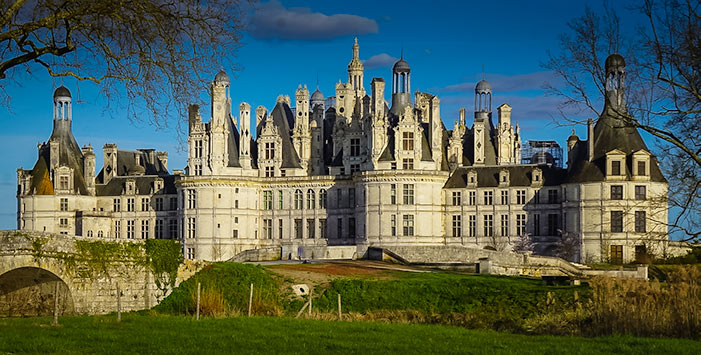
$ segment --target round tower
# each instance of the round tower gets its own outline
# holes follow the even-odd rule
[[[349,82],[352,86],[356,93],[364,91],[363,86],[364,67],[362,63],[359,58],[359,49],[358,40],[356,36],[352,49],[353,51],[353,55],[352,59],[348,65],[348,72]]]
[[[70,91],[66,87],[62,85],[56,89],[53,96],[54,106],[54,121],[62,120],[71,121],[72,119],[72,105],[71,103],[72,99]]]
[[[403,60],[403,54],[400,59],[394,64],[393,69],[392,92],[392,102],[391,113],[398,114],[405,107],[411,105],[410,77],[411,71],[410,67],[407,61]]]
[[[606,92],[606,104],[611,108],[621,113],[625,113],[625,66],[626,66],[624,58],[619,53],[614,53],[607,58],[605,62],[606,80],[605,84]]]

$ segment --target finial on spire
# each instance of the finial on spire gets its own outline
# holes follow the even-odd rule
[[[358,45],[358,39],[356,36],[354,39],[354,44],[357,45]]]

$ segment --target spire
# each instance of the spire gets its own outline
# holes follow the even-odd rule
[[[358,40],[356,36],[354,40],[353,51],[353,59],[359,59],[359,49]]]

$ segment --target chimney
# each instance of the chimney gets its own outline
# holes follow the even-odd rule
[[[590,163],[593,159],[594,153],[594,130],[593,119],[589,118],[587,122],[588,132],[587,142],[588,150],[588,160]]]
[[[168,171],[168,153],[166,152],[157,152],[157,156],[159,161],[160,161],[162,166],[163,166],[164,170]]]

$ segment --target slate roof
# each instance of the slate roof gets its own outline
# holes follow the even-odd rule
[[[274,125],[278,128],[282,142],[282,152],[281,152],[283,160],[280,168],[301,168],[300,160],[298,154],[294,148],[291,137],[291,133],[294,123],[294,117],[288,104],[282,102],[278,102],[270,114]],[[252,153],[258,149],[251,151]]]
[[[59,142],[58,162],[60,166],[64,166],[72,168],[74,178],[73,185],[78,194],[83,195],[88,195],[87,187],[83,173],[83,155],[71,131],[71,121],[65,120],[55,120],[53,130],[49,142],[54,141]],[[32,170],[32,184],[30,193],[37,191],[38,194],[48,194],[53,193],[53,189],[49,190],[46,186],[46,176],[50,176],[49,170],[51,159],[50,145],[48,142],[39,148],[38,160]]]
[[[543,176],[543,186],[556,186],[560,184],[565,180],[566,174],[566,170],[546,165],[515,165],[511,166],[484,166],[462,167],[457,168],[450,176],[443,188],[467,188],[468,172],[473,171],[477,171],[477,187],[499,187],[499,175],[500,171],[505,170],[509,171],[509,186],[532,186],[532,173],[535,168],[541,168]]]
[[[625,175],[629,181],[632,175],[632,163],[631,154],[640,150],[650,152],[636,128],[626,125],[606,103],[602,114],[598,119],[594,128],[594,155],[592,161],[588,161],[588,142],[584,140],[576,143],[571,153],[573,158],[567,180],[569,183],[600,182],[605,180],[606,153],[618,149],[626,154]],[[655,157],[653,156],[649,165],[650,175],[650,180],[656,182],[666,182]]]
[[[136,194],[150,194],[155,180],[159,178],[163,179],[163,193],[168,194],[176,194],[177,190],[175,186],[175,175],[167,175],[163,176],[129,176],[131,177],[120,176],[112,178],[107,184],[100,184],[96,185],[96,196],[118,196],[122,194],[127,181],[129,179],[135,180]]]

